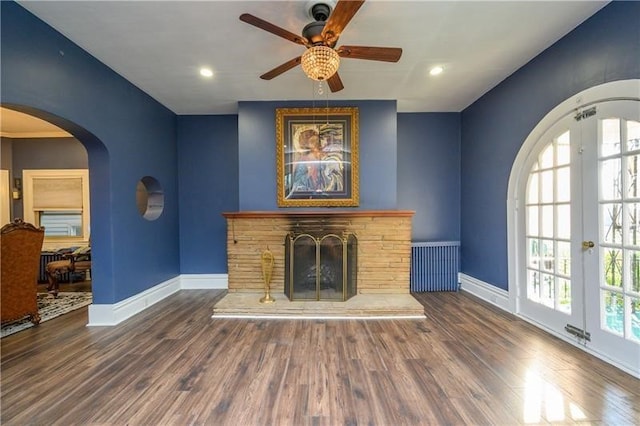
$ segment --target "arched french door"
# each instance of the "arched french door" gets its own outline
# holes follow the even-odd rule
[[[520,155],[518,184],[513,187],[513,215],[515,220],[510,229],[511,248],[516,252],[510,259],[510,292],[515,301],[515,311],[520,315],[559,336],[578,345],[636,375],[640,375],[640,191],[638,179],[640,164],[640,99],[602,99],[576,109],[570,109],[537,134],[524,156]]]

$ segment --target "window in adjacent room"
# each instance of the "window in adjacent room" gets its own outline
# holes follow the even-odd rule
[[[89,184],[88,169],[65,169],[63,170],[23,170],[24,202],[24,219],[28,222],[45,227],[45,245],[88,245],[90,216],[89,201]]]

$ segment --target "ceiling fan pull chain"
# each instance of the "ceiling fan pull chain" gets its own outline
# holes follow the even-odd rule
[[[326,98],[326,124],[328,127],[329,123],[329,94],[327,91]]]

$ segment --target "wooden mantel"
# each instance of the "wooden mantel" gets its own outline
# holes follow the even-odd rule
[[[358,261],[357,286],[359,294],[384,293],[410,293],[409,283],[411,247],[411,231],[413,211],[401,210],[332,210],[274,211],[246,211],[221,213],[227,220],[228,292],[259,292],[265,290],[262,278],[261,255],[267,249],[273,253],[275,261],[271,284],[272,292],[284,292],[284,238],[292,229],[292,224],[295,219],[318,219],[329,221],[335,220],[347,225],[347,230],[356,235],[358,242]]]
[[[412,217],[415,212],[406,210],[334,210],[312,211],[280,211],[250,211],[228,212],[221,213],[226,218],[242,218],[246,219],[257,218],[275,218],[306,217],[342,217],[346,218],[351,217]]]

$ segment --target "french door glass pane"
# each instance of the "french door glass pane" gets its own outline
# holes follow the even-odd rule
[[[549,203],[553,202],[554,198],[554,175],[553,170],[548,170],[540,173],[541,185],[540,191],[541,195],[541,203]]]
[[[538,269],[540,266],[539,242],[540,240],[533,238],[527,238],[528,267]]]
[[[626,217],[625,234],[626,244],[629,245],[640,246],[640,203],[625,203],[624,207],[626,211]]]
[[[568,167],[557,168],[556,182],[557,184],[557,202],[566,202],[570,200],[570,168]]]
[[[541,277],[542,278],[540,296],[540,302],[546,306],[550,308],[554,308],[555,293],[554,276],[549,274],[542,274]]]
[[[550,168],[554,166],[554,148],[553,144],[549,144],[543,151],[539,158],[540,166],[543,169]]]
[[[570,205],[566,204],[561,204],[556,207],[557,234],[557,238],[569,240],[571,233],[571,222]]]
[[[640,343],[640,298],[629,298],[631,307],[630,312],[631,312],[630,337],[633,340]]]
[[[556,164],[557,166],[568,165],[570,162],[570,133],[571,132],[567,131],[560,136],[559,136],[556,142],[557,146],[557,153]]]
[[[632,250],[626,250],[626,264],[629,275],[627,282],[628,285],[627,290],[633,292],[640,293],[640,251]]]
[[[622,203],[616,203],[614,204],[602,204],[601,209],[602,242],[610,244],[622,244]]]
[[[539,223],[538,206],[527,206],[527,235],[532,236],[539,236],[539,229],[538,225]]]
[[[623,335],[624,325],[624,298],[620,293],[611,291],[603,290],[601,293],[601,306],[603,310],[603,315],[602,328],[615,334],[619,335]]]
[[[538,195],[539,187],[538,183],[539,179],[539,173],[532,173],[529,178],[529,181],[527,195],[527,203],[532,204],[538,203]]]
[[[640,149],[640,122],[634,121],[627,121],[627,150],[631,151]]]
[[[567,276],[567,277],[571,275],[571,242],[557,242],[557,273],[561,275]]]
[[[542,213],[542,237],[553,238],[554,234],[554,207],[551,205],[547,205],[541,207]]]
[[[539,301],[540,297],[539,298],[540,288],[540,280],[539,282],[540,272],[533,270],[527,270],[527,298],[533,301]]]
[[[626,179],[627,197],[632,198],[636,198],[640,196],[639,190],[637,184],[637,179],[639,156],[637,155],[631,155],[627,157],[627,172]]]
[[[611,287],[617,287],[621,288],[623,283],[622,266],[622,250],[620,249],[605,248],[603,251],[604,256],[602,256],[603,263],[603,269],[605,276],[604,284]]]
[[[622,198],[621,181],[621,160],[617,158],[615,159],[606,160],[601,162],[601,198],[604,200],[619,200]]]
[[[620,124],[619,119],[606,119],[602,121],[602,135],[600,149],[601,156],[603,157],[620,153]]]
[[[554,252],[554,244],[553,240],[542,240],[542,260],[541,269],[550,272],[554,272],[555,259]]]
[[[559,293],[558,297],[559,303],[558,309],[562,312],[567,314],[571,314],[571,281],[564,278],[559,278]]]

